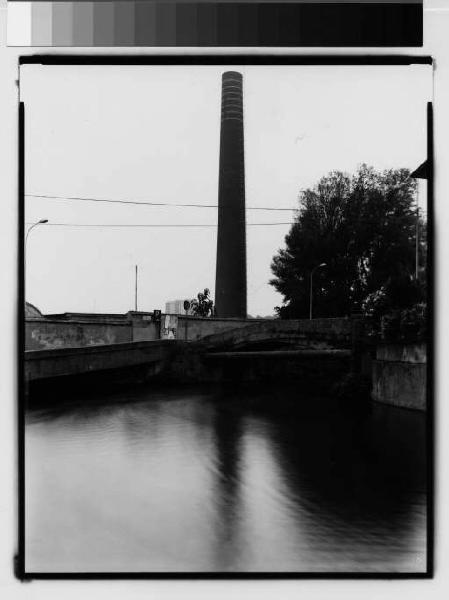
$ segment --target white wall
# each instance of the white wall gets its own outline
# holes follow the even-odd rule
[[[431,54],[436,58],[435,85],[436,215],[438,336],[436,345],[437,361],[437,471],[436,576],[433,581],[357,581],[241,581],[213,582],[165,581],[107,582],[36,581],[30,584],[19,584],[12,575],[12,561],[16,546],[16,393],[15,370],[16,366],[17,212],[17,90],[17,57],[21,54],[36,53],[37,49],[6,48],[6,0],[0,0],[0,196],[2,204],[0,223],[0,290],[0,332],[1,371],[0,382],[0,520],[0,597],[7,599],[23,598],[52,599],[106,598],[113,600],[125,597],[164,600],[170,598],[215,599],[244,598],[253,599],[280,598],[287,600],[295,598],[323,600],[358,600],[362,597],[366,600],[405,597],[409,600],[445,598],[449,591],[449,437],[446,432],[449,425],[449,371],[446,365],[449,355],[449,280],[446,274],[449,264],[449,3],[445,0],[425,0],[425,46],[421,49],[401,49],[399,53]],[[364,50],[364,54],[387,54],[399,51],[398,49]],[[335,53],[357,54],[357,49],[339,50]],[[301,50],[297,53],[319,54],[318,49]],[[61,50],[49,49],[53,53],[71,53],[70,49]],[[330,54],[330,49],[324,49],[321,54]],[[89,49],[88,53],[103,51]]]

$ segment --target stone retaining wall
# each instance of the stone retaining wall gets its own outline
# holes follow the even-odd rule
[[[375,360],[372,365],[372,395],[373,399],[380,402],[397,406],[420,410],[426,410],[427,400],[427,389],[426,382],[427,376],[426,353],[426,343],[414,343],[412,344],[382,344],[377,347]]]

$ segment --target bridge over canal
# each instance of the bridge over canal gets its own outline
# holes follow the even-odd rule
[[[25,352],[25,380],[29,382],[70,379],[85,377],[89,381],[95,377],[100,381],[116,380],[137,381],[158,379],[173,382],[269,381],[312,380],[322,381],[333,380],[351,367],[357,333],[356,323],[352,318],[334,319],[248,321],[247,325],[207,335],[197,341],[171,340],[158,340],[98,345],[76,348],[63,348],[29,351]]]
[[[219,351],[230,350],[239,351],[279,349],[301,348],[311,350],[323,350],[341,348],[349,349],[352,347],[356,320],[348,318],[328,318],[330,319],[296,320],[269,319],[252,323],[250,320],[245,327],[233,328],[203,337],[200,343],[210,351]]]
[[[249,321],[245,328],[241,326],[205,336],[193,346],[188,346],[180,351],[170,367],[174,379],[184,381],[195,380],[228,382],[264,382],[281,383],[289,381],[300,381],[304,384],[309,383],[320,383],[326,388],[354,367],[360,324],[358,319],[342,318],[337,319]]]

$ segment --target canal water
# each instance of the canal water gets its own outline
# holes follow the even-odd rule
[[[155,389],[138,389],[80,398],[61,408],[40,408],[26,412],[26,570],[32,572],[144,571],[149,572],[181,571],[232,572],[410,572],[426,570],[425,414],[376,404],[369,413],[356,414],[320,408],[320,401],[288,390],[259,392],[199,390],[194,388]]]

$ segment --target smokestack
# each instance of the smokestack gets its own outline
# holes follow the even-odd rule
[[[221,134],[220,140],[217,248],[215,302],[217,317],[228,317],[246,318],[247,314],[246,259],[245,185],[244,164],[243,101],[242,75],[234,71],[229,71],[222,74]]]

